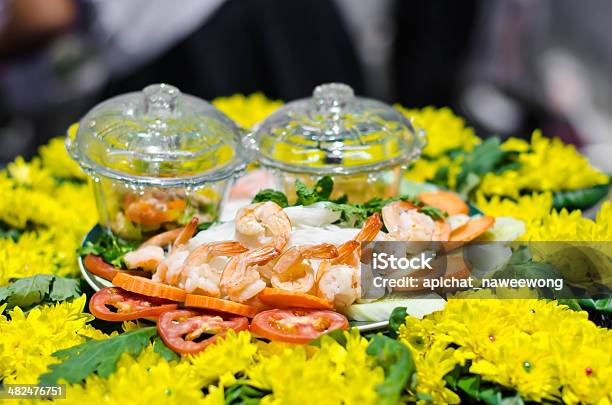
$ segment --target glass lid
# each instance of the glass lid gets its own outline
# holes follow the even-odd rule
[[[352,88],[344,84],[332,83],[316,86],[312,98],[302,99],[287,104],[262,122],[249,137],[245,146],[255,150],[261,163],[267,166],[291,172],[303,172],[319,174],[348,174],[375,170],[398,165],[405,165],[418,158],[425,143],[424,133],[415,129],[409,120],[391,106],[375,100],[355,96]]]
[[[80,122],[75,138],[67,138],[67,147],[71,155],[91,176],[102,175],[140,186],[178,187],[195,186],[208,182],[222,180],[245,168],[246,160],[241,145],[241,133],[237,126],[225,115],[210,104],[198,98],[181,93],[177,88],[163,83],[147,86],[143,91],[117,96],[99,104],[86,114]]]

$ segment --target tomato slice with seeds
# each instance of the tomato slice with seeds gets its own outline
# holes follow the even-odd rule
[[[229,330],[240,331],[248,329],[248,321],[246,317],[223,317],[219,315],[205,313],[189,310],[172,310],[174,311],[163,312],[158,319],[157,327],[159,335],[166,345],[172,350],[182,355],[193,354],[197,353],[205,349],[209,345],[215,342],[217,338],[224,336]]]
[[[177,309],[178,305],[171,301],[154,297],[150,297],[134,293],[115,287],[108,287],[100,290],[93,295],[90,301],[89,306],[90,312],[97,318],[108,321],[125,321],[146,318],[156,317],[163,312]]]
[[[251,326],[251,331],[258,336],[272,340],[276,340],[285,342],[302,344],[307,343],[333,330],[340,329],[348,330],[348,322],[347,318],[337,312],[326,310],[286,309],[276,309],[261,312],[253,318]]]

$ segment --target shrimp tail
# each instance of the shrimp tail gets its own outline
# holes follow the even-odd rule
[[[184,231],[184,227],[179,227],[181,228],[176,228],[156,235],[148,239],[142,243],[141,247],[146,246],[157,246],[162,247],[170,244],[174,242],[180,234]]]
[[[377,236],[383,225],[380,215],[377,213],[375,213],[369,217],[368,217],[359,233],[356,235],[355,240],[362,242],[371,241]]]
[[[280,251],[276,247],[269,245],[265,246],[247,253],[248,257],[248,265],[263,265],[269,262],[280,255]]]
[[[188,224],[183,228],[179,235],[175,239],[173,244],[173,248],[177,248],[177,247],[187,243],[191,237],[195,234],[199,221],[198,217],[193,216],[190,220]]]
[[[339,254],[338,250],[335,245],[328,243],[323,243],[315,245],[307,246],[303,247],[301,253],[304,258],[325,259],[331,259],[336,258]]]

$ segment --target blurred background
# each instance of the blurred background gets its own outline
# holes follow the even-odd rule
[[[612,173],[612,26],[612,3],[608,0],[464,0],[460,1],[357,0],[0,0],[0,165],[19,155],[30,157],[41,143],[65,132],[66,128],[101,100],[157,82],[171,83],[186,92],[208,100],[221,96],[260,91],[269,97],[286,101],[310,95],[316,84],[334,81],[349,83],[359,94],[410,107],[449,106],[474,126],[480,136],[495,135],[528,137],[534,128],[542,128],[545,134],[577,145],[599,169]]]

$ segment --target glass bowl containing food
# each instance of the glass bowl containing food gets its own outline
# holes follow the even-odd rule
[[[234,122],[210,104],[198,98],[181,93],[177,88],[163,83],[146,87],[142,92],[129,93],[112,98],[96,106],[83,117],[74,138],[69,135],[65,141],[69,152],[91,178],[101,224],[116,235],[129,240],[142,240],[156,233],[182,226],[196,215],[203,222],[216,220],[233,177],[245,169],[246,160],[241,144],[242,134]]]
[[[394,108],[379,101],[355,96],[352,88],[344,84],[332,83],[316,87],[312,97],[291,102],[278,110],[261,123],[245,138],[245,146],[252,149],[262,165],[273,170],[277,187],[289,195],[296,195],[293,191],[297,179],[309,186],[314,185],[321,176],[328,175],[333,178],[335,186],[333,198],[338,198],[345,194],[354,202],[369,200],[373,197],[390,197],[398,194],[402,168],[418,158],[425,144],[425,134]]]

